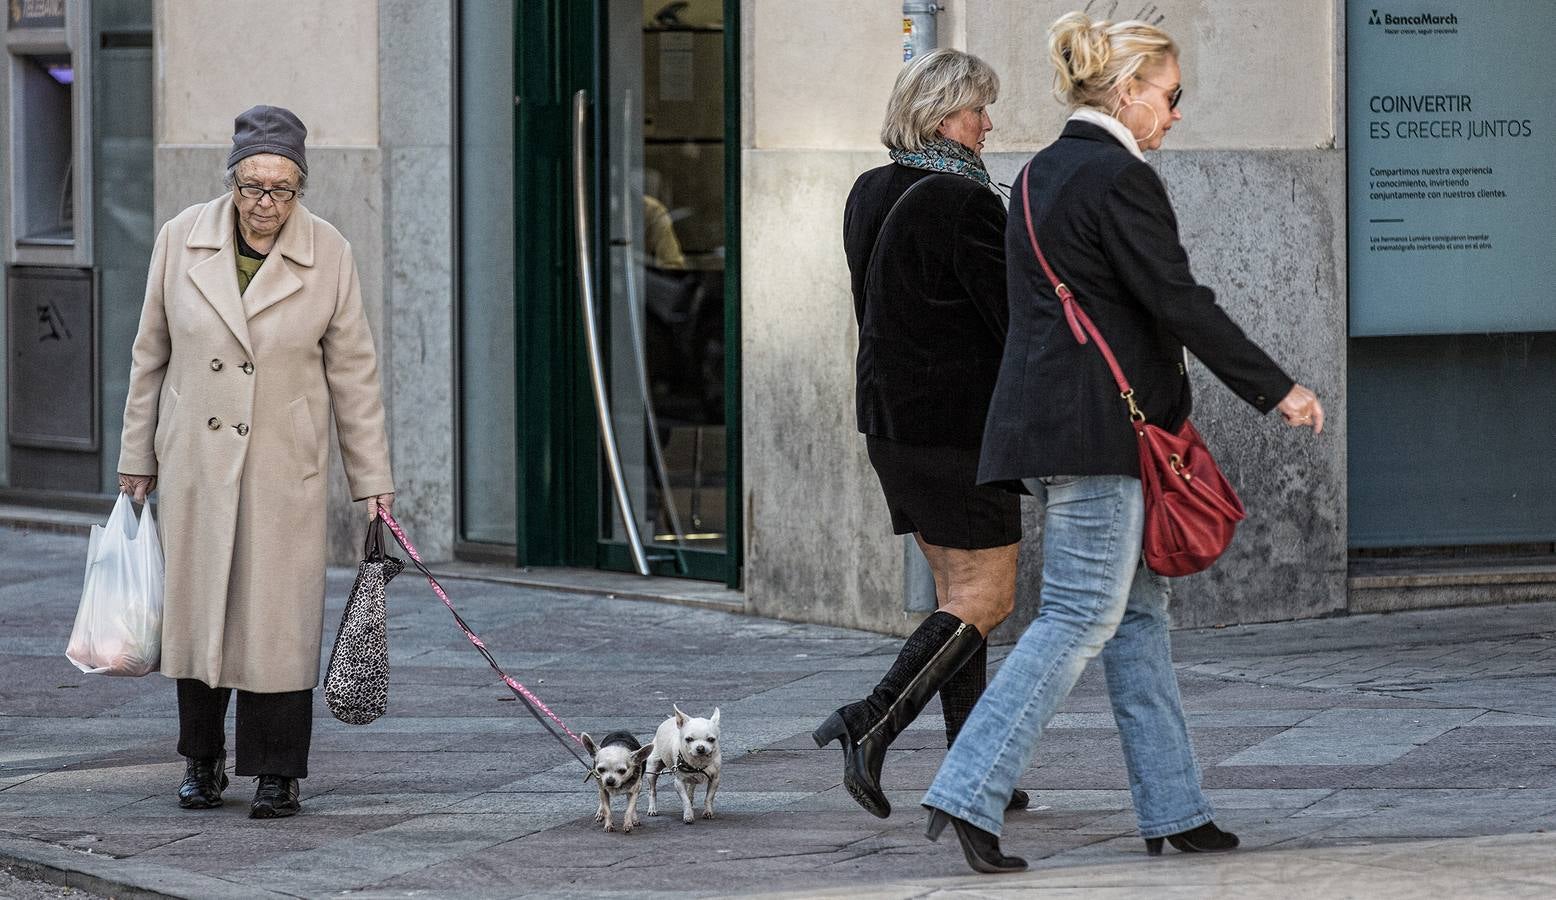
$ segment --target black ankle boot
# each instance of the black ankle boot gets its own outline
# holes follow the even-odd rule
[[[273,775],[260,775],[258,779],[256,794],[251,806],[250,817],[258,819],[280,818],[293,816],[300,810],[298,778]]]
[[[964,665],[984,642],[976,627],[940,610],[930,615],[909,638],[890,670],[868,698],[838,709],[812,735],[818,747],[839,739],[844,753],[844,785],[854,799],[870,813],[882,819],[890,815],[890,804],[878,784],[885,753],[893,740],[916,718],[943,683]]]
[[[940,687],[939,693],[945,725],[948,749],[953,745],[985,689],[987,681],[987,644],[985,640],[962,667]],[[1006,811],[1026,809],[1030,803],[1030,795],[1019,789],[1014,789],[1006,807]]]
[[[1165,840],[1181,852],[1194,853],[1224,852],[1237,848],[1240,842],[1235,834],[1221,830],[1212,821],[1197,827],[1174,835],[1166,836]],[[1164,837],[1145,838],[1148,855],[1156,856],[1161,855]]]
[[[208,809],[220,807],[223,803],[221,792],[229,785],[225,769],[225,751],[214,757],[200,758],[187,758],[185,775],[178,789],[179,805],[185,809]]]
[[[935,841],[948,823],[953,826],[965,858],[970,867],[981,873],[996,874],[1017,872],[1027,870],[1027,863],[1023,858],[1006,855],[1000,849],[998,837],[944,811],[926,806],[931,813],[926,833],[928,840]]]

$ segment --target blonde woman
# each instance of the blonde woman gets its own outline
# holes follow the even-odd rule
[[[1234,392],[1261,413],[1277,408],[1290,425],[1322,429],[1323,411],[1314,393],[1296,383],[1240,330],[1190,272],[1168,196],[1141,151],[1157,149],[1183,114],[1179,50],[1167,33],[1141,22],[1097,22],[1073,12],[1053,23],[1049,43],[1057,94],[1074,111],[1059,139],[1036,155],[1018,182],[1010,213],[1008,263],[1011,315],[1009,336],[984,435],[979,481],[1021,484],[1047,502],[1041,609],[980,701],[924,799],[932,840],[951,823],[970,866],[981,872],[1020,871],[1027,864],[999,848],[1004,796],[1028,765],[1044,727],[1068,695],[1090,658],[1102,654],[1112,708],[1120,731],[1138,825],[1153,856],[1166,840],[1183,852],[1225,851],[1237,847],[1237,837],[1216,827],[1186,727],[1170,652],[1167,583],[1141,563],[1143,508],[1135,435],[1109,370],[1097,348],[1073,340],[1060,302],[1030,248],[1025,219],[1028,207],[1042,252],[1114,350],[1150,423],[1175,431],[1190,413],[1190,387],[1183,367],[1185,346]]]
[[[938,692],[942,703],[948,747],[955,739],[986,683],[986,635],[1012,611],[1021,524],[1016,496],[975,483],[984,419],[1000,363],[1007,322],[1004,246],[1005,211],[979,155],[992,124],[987,108],[997,100],[998,78],[986,63],[961,51],[941,49],[919,58],[901,71],[889,101],[882,137],[893,162],[862,173],[849,196],[844,215],[844,246],[851,274],[859,337],[856,370],[857,419],[897,534],[914,534],[934,573],[940,607],[916,629],[870,696],[837,710],[813,735],[819,746],[839,740],[844,752],[844,785],[860,806],[883,819],[891,809],[879,783],[886,749]],[[1001,806],[1025,807],[1027,794],[1008,789]]]

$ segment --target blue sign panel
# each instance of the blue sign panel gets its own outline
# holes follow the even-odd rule
[[[1550,64],[1556,3],[1547,0],[1347,0],[1350,329],[1352,336],[1556,331],[1556,80]]]

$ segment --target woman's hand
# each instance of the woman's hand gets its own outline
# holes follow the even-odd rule
[[[1306,387],[1297,383],[1276,407],[1288,424],[1294,427],[1311,426],[1316,434],[1322,433],[1323,428],[1324,414],[1323,409],[1316,395]]]
[[[156,476],[136,475],[131,475],[120,473],[118,478],[119,489],[121,493],[129,494],[136,503],[145,503],[148,494],[155,489],[156,481]]]
[[[374,520],[378,518],[380,508],[386,513],[391,512],[395,494],[393,493],[387,493],[368,498],[367,503],[367,507],[370,521]]]

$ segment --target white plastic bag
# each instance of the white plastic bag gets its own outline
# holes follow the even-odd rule
[[[137,524],[130,496],[121,493],[106,524],[91,528],[82,596],[66,653],[68,659],[84,673],[137,676],[157,671],[159,663],[164,583],[164,558],[155,524],[148,503]]]

